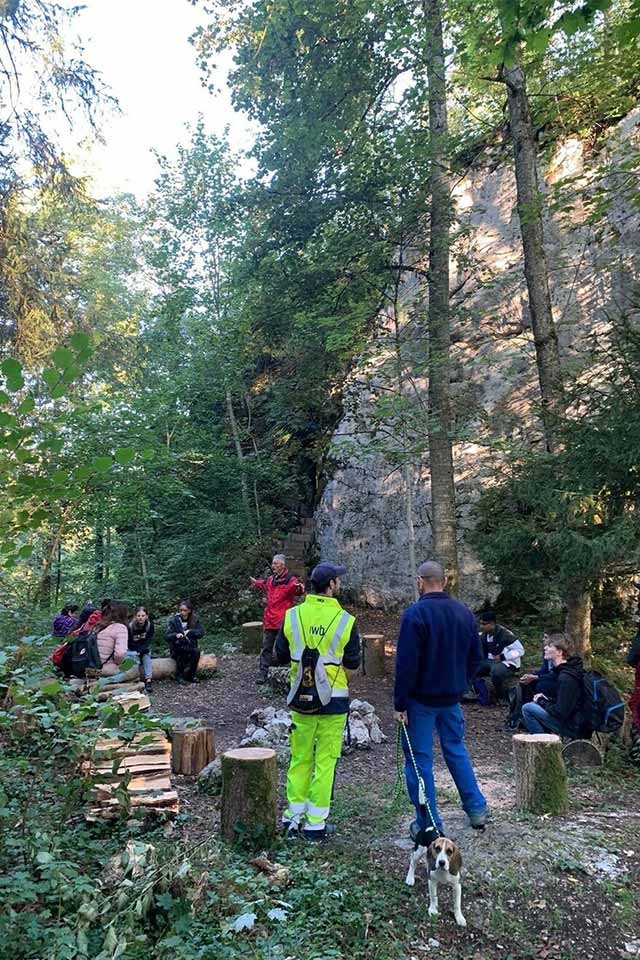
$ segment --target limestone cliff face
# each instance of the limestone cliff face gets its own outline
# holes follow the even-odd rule
[[[465,439],[454,448],[457,501],[460,524],[461,597],[473,606],[496,594],[499,586],[490,580],[465,542],[473,503],[500,463],[499,439],[539,443],[541,426],[535,408],[538,398],[537,372],[529,318],[512,166],[503,160],[498,165],[473,168],[454,190],[460,230],[455,244],[452,283],[453,360],[451,377],[457,426]],[[554,313],[567,377],[579,376],[588,362],[588,349],[608,324],[608,318],[627,308],[632,288],[640,279],[640,213],[625,194],[632,178],[624,163],[640,148],[640,110],[636,110],[612,131],[604,145],[589,155],[578,139],[557,144],[550,159],[539,163],[549,201],[545,229]],[[379,347],[352,378],[347,389],[346,414],[333,439],[334,468],[316,515],[317,535],[322,557],[346,563],[349,572],[344,584],[372,605],[390,605],[411,599],[411,579],[408,555],[407,476],[393,459],[393,433],[403,433],[402,419],[411,416],[425,423],[426,383],[420,379],[403,384],[404,397],[413,397],[413,409],[389,414],[386,424],[390,435],[381,451],[380,429],[372,439],[370,413],[385,394],[383,385],[394,350],[389,323],[380,335]],[[413,521],[418,562],[431,555],[430,504],[431,497],[428,458],[418,443],[412,458]],[[402,350],[420,351],[420,342],[411,339],[411,312],[420,307],[421,288],[414,278],[401,293],[406,310]],[[603,217],[590,216],[604,192],[612,198]],[[553,202],[555,191],[564,198],[562,206]]]

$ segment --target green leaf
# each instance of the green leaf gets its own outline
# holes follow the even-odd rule
[[[50,368],[46,368],[43,372],[42,377],[45,382],[49,387],[53,387],[58,384],[60,379],[60,375],[56,369]]]
[[[102,473],[107,472],[112,466],[113,462],[111,457],[96,457],[92,462],[92,466],[97,472]]]
[[[8,413],[0,410],[0,427],[13,426],[16,422],[15,417]]]
[[[127,447],[117,448],[115,455],[115,459],[117,463],[124,466],[132,462],[135,457],[135,449]]]
[[[68,479],[68,472],[65,470],[56,470],[53,474],[53,481],[58,485],[65,483]]]
[[[21,448],[17,450],[15,455],[18,462],[22,464],[36,462],[32,452],[27,449]]]
[[[4,406],[10,403],[11,401],[9,394],[2,390],[0,390],[0,405]]]
[[[74,363],[75,357],[72,351],[65,347],[59,347],[52,353],[52,358],[57,368],[62,371],[66,370],[70,365]]]
[[[142,459],[146,461],[152,460],[155,455],[154,448],[145,448],[142,452]]]
[[[81,331],[77,331],[70,339],[70,344],[73,349],[77,351],[86,351],[90,346],[90,337],[85,333]]]
[[[94,471],[92,466],[86,465],[82,465],[75,471],[75,475],[78,480],[83,480],[87,479],[92,475]]]
[[[50,394],[53,399],[59,399],[65,396],[67,388],[65,384],[59,384],[59,385],[51,389]]]
[[[20,390],[24,388],[25,383],[24,378],[20,377],[18,378],[14,378],[8,379],[6,384],[7,390],[11,393],[19,392]]]
[[[32,412],[35,408],[35,399],[31,396],[26,396],[18,407],[18,413],[23,414],[28,414]]]
[[[17,379],[22,377],[22,367],[19,361],[12,357],[7,357],[0,366],[0,368],[4,374],[9,379]]]
[[[34,549],[32,545],[28,544],[21,547],[18,552],[17,556],[22,559],[26,559],[32,556]]]
[[[40,851],[36,856],[36,861],[40,864],[44,865],[53,862],[54,858],[49,852],[45,851]]]

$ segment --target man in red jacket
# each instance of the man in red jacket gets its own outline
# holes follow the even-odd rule
[[[284,555],[278,554],[273,557],[271,568],[274,573],[265,580],[250,577],[253,589],[262,589],[266,595],[266,605],[263,617],[263,643],[260,658],[259,674],[256,683],[263,684],[267,682],[269,668],[272,664],[273,650],[276,638],[286,613],[294,604],[294,599],[304,593],[304,586],[286,569],[286,559]]]

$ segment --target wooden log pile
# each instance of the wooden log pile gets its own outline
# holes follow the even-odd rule
[[[146,731],[138,734],[130,741],[113,738],[101,739],[96,743],[93,758],[83,764],[83,772],[97,779],[91,791],[92,804],[86,813],[86,819],[93,821],[100,819],[115,819],[130,807],[176,815],[179,811],[178,795],[171,785],[171,744],[164,731]]]

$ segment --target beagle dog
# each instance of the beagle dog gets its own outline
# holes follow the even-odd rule
[[[461,910],[461,898],[462,894],[461,877],[462,858],[460,850],[454,842],[445,837],[439,837],[431,843],[428,847],[421,845],[416,840],[416,847],[412,855],[406,880],[407,885],[413,886],[415,882],[415,867],[427,855],[429,883],[429,904],[428,913],[432,916],[438,916],[438,885],[443,882],[453,886],[453,894],[454,916],[458,926],[465,927],[466,921]]]

